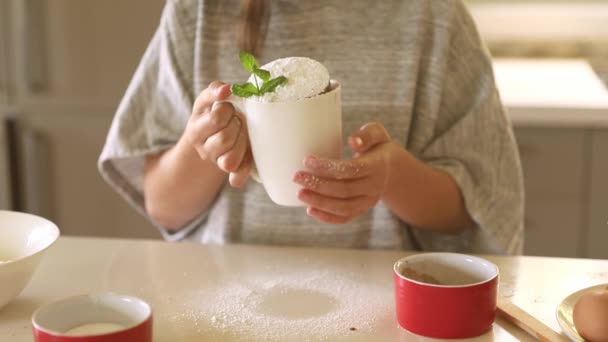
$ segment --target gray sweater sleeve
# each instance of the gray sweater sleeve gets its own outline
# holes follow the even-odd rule
[[[443,235],[418,231],[414,232],[425,249],[434,250],[446,250],[455,245],[455,241],[466,241],[470,244],[469,249],[481,253],[513,254],[522,252],[523,218],[523,188],[520,162],[511,126],[503,108],[495,85],[490,57],[481,42],[472,19],[460,1],[447,2],[454,6],[451,17],[446,20],[449,34],[438,34],[430,40],[442,39],[450,41],[432,45],[444,49],[428,55],[441,57],[429,63],[436,63],[433,68],[427,68],[431,74],[426,84],[430,92],[440,95],[440,100],[426,106],[422,104],[426,120],[431,117],[434,122],[417,122],[411,138],[413,149],[421,160],[451,175],[460,187],[466,208],[477,225],[459,236]]]

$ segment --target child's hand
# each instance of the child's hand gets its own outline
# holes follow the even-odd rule
[[[346,223],[363,214],[369,209],[375,206],[384,193],[389,176],[392,157],[401,147],[392,141],[386,129],[380,123],[368,123],[349,137],[349,144],[355,153],[355,157],[350,160],[335,160],[310,156],[305,159],[305,166],[311,171],[299,171],[294,176],[294,181],[304,187],[299,193],[299,199],[308,204],[307,213],[319,221],[330,223]]]
[[[239,187],[245,184],[250,173],[252,160],[245,118],[242,113],[237,112],[230,103],[221,103],[213,105],[216,101],[223,101],[231,94],[229,85],[215,80],[197,98],[193,107],[193,111],[186,128],[184,135],[185,140],[192,145],[202,159],[215,163],[221,170],[230,173],[230,182],[232,186]]]

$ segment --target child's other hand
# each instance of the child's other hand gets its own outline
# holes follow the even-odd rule
[[[197,98],[193,107],[193,111],[186,128],[184,135],[185,140],[194,148],[202,159],[212,161],[222,170],[230,174],[230,182],[232,186],[239,187],[245,184],[250,173],[252,160],[245,118],[243,114],[235,110],[234,106],[227,102],[219,103],[214,106],[215,102],[225,100],[231,94],[230,85],[214,80]]]
[[[390,136],[384,127],[378,123],[368,123],[350,136],[348,141],[351,148],[355,153],[355,158],[348,160],[336,160],[310,156],[305,159],[304,164],[309,171],[299,171],[294,176],[294,182],[303,186],[298,195],[301,200],[308,205],[307,213],[319,221],[329,223],[346,223],[365,213],[369,209],[375,206],[385,192],[389,176],[392,157],[401,147],[392,141]]]

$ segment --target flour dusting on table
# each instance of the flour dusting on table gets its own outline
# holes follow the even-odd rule
[[[374,285],[355,280],[351,277],[326,271],[306,271],[294,273],[281,273],[258,275],[247,275],[227,281],[213,288],[181,294],[169,299],[176,313],[166,318],[176,325],[193,323],[201,336],[230,340],[271,341],[300,340],[330,340],[343,339],[361,334],[372,333],[380,320],[384,321],[393,319],[392,293],[376,289]]]

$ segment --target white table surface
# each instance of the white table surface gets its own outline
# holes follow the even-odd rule
[[[48,252],[31,282],[22,294],[0,311],[0,340],[13,342],[32,341],[30,318],[35,309],[42,304],[72,295],[108,291],[138,296],[153,305],[155,341],[290,341],[319,340],[344,341],[432,341],[409,333],[397,327],[393,299],[392,268],[394,262],[408,252],[288,248],[234,245],[225,247],[155,241],[72,238],[62,237]],[[575,291],[589,286],[608,282],[608,260],[566,259],[530,257],[488,257],[499,266],[501,277],[500,293],[557,331],[559,327],[555,318],[555,309],[564,297]],[[529,340],[528,335],[499,318],[490,333],[470,341],[506,341]]]
[[[608,90],[586,60],[578,59],[498,59],[493,61],[496,83],[502,100],[514,125],[527,126],[557,126],[608,127]]]

